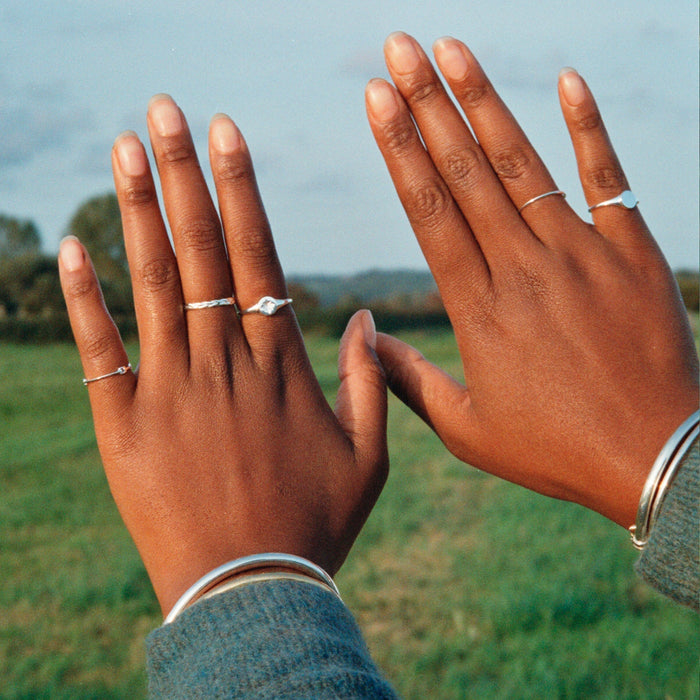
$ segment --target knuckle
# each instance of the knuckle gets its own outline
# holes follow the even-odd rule
[[[606,190],[615,190],[625,186],[625,180],[623,172],[619,166],[611,165],[605,165],[603,166],[594,168],[587,172],[584,177],[584,184],[593,187]]]
[[[446,176],[451,183],[465,187],[471,184],[476,178],[482,163],[482,156],[478,149],[474,148],[461,148],[450,153],[444,158],[443,167]]]
[[[228,184],[235,184],[253,179],[253,172],[249,162],[236,158],[224,158],[219,161],[216,176],[221,183]]]
[[[86,276],[70,281],[66,288],[66,296],[74,300],[78,300],[97,293],[99,289],[96,278],[91,275],[90,276]]]
[[[174,164],[182,163],[196,158],[196,154],[192,143],[188,141],[178,140],[166,141],[162,147],[160,153],[160,157],[165,163]]]
[[[384,130],[384,135],[386,147],[390,152],[397,153],[404,151],[415,143],[417,137],[413,125],[403,120],[388,124]]]
[[[221,244],[221,235],[219,222],[210,217],[190,219],[180,227],[180,235],[186,246],[191,250],[199,252],[209,252],[217,249]]]
[[[264,227],[259,227],[246,230],[237,234],[235,245],[237,254],[246,259],[248,264],[266,267],[273,263],[276,263],[276,254],[269,231]]]
[[[112,352],[114,347],[112,336],[102,333],[89,333],[84,339],[82,345],[82,355],[89,360],[95,360]]]
[[[526,149],[518,147],[513,147],[497,153],[491,159],[492,167],[500,179],[505,180],[513,180],[522,177],[528,173],[530,169],[531,158]]]
[[[135,180],[128,183],[121,192],[121,198],[124,204],[129,207],[139,207],[144,205],[148,205],[155,201],[155,192],[152,185],[143,180]]]
[[[581,132],[587,132],[600,129],[603,125],[602,119],[599,112],[595,111],[595,112],[584,114],[574,120],[574,125],[577,130]]]
[[[442,89],[435,79],[431,77],[423,77],[410,82],[406,88],[406,98],[409,104],[420,104],[429,103],[441,94]]]
[[[429,224],[437,219],[439,219],[448,207],[450,197],[443,184],[434,180],[430,180],[422,183],[412,190],[407,206],[410,216],[415,220],[424,224]]]
[[[460,103],[472,107],[476,107],[483,103],[489,92],[488,85],[480,84],[478,85],[467,85],[461,86],[455,90],[455,95]]]
[[[176,268],[166,260],[158,259],[147,262],[139,272],[139,275],[143,288],[148,291],[155,291],[172,286],[177,279]]]

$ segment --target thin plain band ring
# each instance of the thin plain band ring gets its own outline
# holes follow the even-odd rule
[[[638,200],[631,190],[625,190],[617,196],[594,205],[588,208],[589,212],[601,207],[615,205],[623,207],[627,209],[634,209],[639,202]]]
[[[554,195],[559,195],[566,199],[566,192],[559,190],[553,190],[534,197],[524,203],[517,211],[521,213],[524,208],[537,201],[546,197]]]
[[[127,365],[120,367],[113,371],[96,377],[90,378],[83,378],[82,382],[86,386],[90,383],[98,381],[112,376],[121,375],[125,374],[133,368],[129,362]]]
[[[272,316],[281,308],[292,303],[293,299],[289,298],[278,299],[270,296],[263,296],[257,303],[250,307],[239,312],[240,315],[251,314],[256,313],[267,316]]]
[[[217,307],[222,306],[232,306],[236,307],[236,301],[234,297],[223,298],[198,302],[187,303],[184,307],[187,310],[193,310]]]

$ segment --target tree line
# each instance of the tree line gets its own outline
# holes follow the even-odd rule
[[[48,342],[70,340],[72,336],[60,287],[56,257],[42,251],[40,232],[32,221],[0,214],[0,340],[19,342]],[[124,338],[130,338],[137,334],[128,266],[117,198],[113,192],[90,198],[80,205],[70,220],[65,233],[77,236],[88,248],[102,286],[105,301]],[[354,310],[368,305],[367,291],[372,287],[371,272],[363,274],[355,290],[333,299],[333,304],[323,303],[319,294],[299,280],[289,280],[289,294],[294,300],[294,308],[302,330],[340,336]],[[449,328],[449,320],[437,291],[386,291],[386,273],[383,282],[377,282],[383,293],[382,299],[372,298],[370,306],[380,329],[390,332],[408,328]],[[678,271],[676,277],[686,307],[691,311],[699,312],[698,271]],[[332,278],[319,278],[327,285]]]

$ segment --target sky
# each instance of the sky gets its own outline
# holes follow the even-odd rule
[[[110,151],[113,140],[123,130],[132,129],[146,139],[145,114],[149,98],[157,92],[171,93],[186,113],[201,158],[206,158],[206,133],[210,118],[219,111],[232,115],[247,139],[283,265],[289,274],[346,274],[372,268],[422,268],[426,267],[367,126],[363,93],[366,82],[374,76],[389,77],[381,57],[384,38],[394,30],[407,31],[428,48],[439,36],[452,35],[467,42],[578,212],[586,212],[572,151],[558,105],[556,79],[561,67],[573,66],[585,77],[596,97],[612,139],[645,218],[673,268],[698,268],[698,3],[694,0],[588,0],[584,2],[490,0],[486,2],[353,0],[293,1],[180,0],[173,2],[115,0],[0,0],[0,213],[34,220],[48,252],[55,251],[73,213],[85,199],[111,190]]]

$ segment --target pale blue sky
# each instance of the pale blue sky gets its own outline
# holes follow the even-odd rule
[[[624,166],[648,223],[674,267],[698,267],[698,9],[696,0],[629,0],[564,3],[560,1],[421,2],[373,0],[292,2],[215,0],[144,2],[129,0],[3,0],[0,4],[0,212],[35,219],[49,249],[54,251],[72,213],[84,199],[112,188],[108,151],[117,133],[131,127],[144,139],[146,101],[156,92],[170,92],[185,110],[202,156],[209,117],[221,110],[235,118],[249,142],[283,263],[288,273],[349,272],[370,268],[423,267],[424,263],[364,120],[363,88],[369,78],[386,75],[381,48],[386,35],[397,28],[413,34],[426,46],[447,33],[468,42],[579,212],[586,212],[570,146],[558,107],[555,81],[560,68],[571,64],[585,76],[595,93]]]

